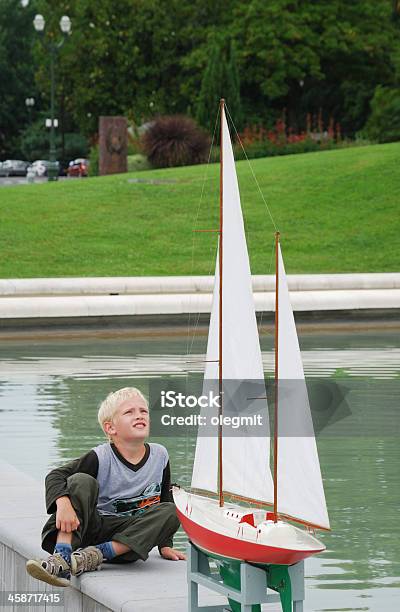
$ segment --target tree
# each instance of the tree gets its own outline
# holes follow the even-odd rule
[[[228,70],[227,73],[227,99],[231,115],[238,130],[242,128],[243,124],[243,120],[241,103],[240,82],[240,78],[238,69],[236,45],[235,41],[232,38],[230,42]]]
[[[18,0],[2,0],[0,14],[0,156],[4,158],[19,151],[18,144],[18,137],[20,132],[28,123],[29,118],[25,104],[25,98],[37,95],[34,79],[34,69],[31,55],[34,32],[32,21],[34,12],[32,7],[23,8]]]
[[[203,126],[209,132],[213,132],[214,125],[219,101],[223,94],[224,85],[223,80],[226,70],[224,63],[225,59],[222,53],[222,44],[213,39],[211,46],[208,64],[203,76],[196,114],[196,118],[199,124]]]
[[[392,58],[393,51],[396,46],[396,33],[390,18],[390,6],[388,2],[375,2],[371,0],[355,0],[349,3],[344,0],[337,1],[329,25],[323,28],[320,54],[322,71],[324,76],[319,85],[319,90],[323,89],[322,106],[341,123],[346,134],[352,135],[363,126],[370,112],[370,102],[378,84],[387,85],[392,82],[395,74]]]
[[[246,115],[268,118],[285,108],[292,121],[305,124],[306,113],[318,113],[321,108],[326,123],[331,115],[341,123],[346,133],[352,134],[364,124],[369,112],[369,103],[378,84],[388,84],[394,76],[391,55],[396,36],[391,18],[391,7],[389,2],[377,2],[373,0],[334,0],[318,2],[294,0],[251,0],[238,6],[234,14],[233,30],[241,55],[242,92],[246,92],[244,103]]]
[[[233,40],[224,40],[220,38],[213,37],[210,50],[208,63],[202,80],[200,93],[197,105],[196,117],[198,122],[210,132],[214,129],[215,120],[218,103],[221,98],[225,99],[228,109],[237,128],[240,129],[242,121],[241,112],[240,83],[237,65],[235,44]]]
[[[400,140],[400,91],[398,87],[394,88],[388,87],[378,86],[371,102],[371,112],[363,132],[367,137],[382,143],[387,142],[391,142]]]
[[[126,114],[139,124],[155,114],[182,112],[186,110],[179,96],[180,25],[181,19],[178,0],[172,0],[168,3],[149,0],[145,3],[140,0],[120,0],[116,3],[109,0],[97,0],[96,4],[90,0],[69,1],[69,11],[73,24],[73,42],[60,58],[60,67],[67,92],[65,103],[82,131],[88,135],[96,133],[99,115]]]
[[[72,35],[60,52],[56,78],[58,115],[64,131],[73,132],[77,126],[87,137],[96,135],[99,115],[124,114],[138,125],[158,115],[187,114],[198,117],[207,130],[212,129],[220,97],[224,97],[237,127],[241,127],[241,117],[245,117],[245,124],[263,123],[265,127],[272,125],[285,108],[290,125],[305,128],[306,114],[322,114],[325,125],[331,117],[341,123],[344,133],[351,136],[364,125],[370,112],[370,104],[377,86],[395,88],[400,41],[398,0],[322,0],[318,2],[310,0],[193,0],[189,3],[178,0],[95,0],[37,0],[24,10],[18,0],[2,0],[0,19],[0,144],[1,152],[16,150],[18,133],[26,126],[25,97],[32,94],[34,72],[37,91],[41,92],[42,109],[47,109],[49,89],[48,57],[32,27],[33,12],[42,12],[46,18],[45,37],[60,35],[58,22],[62,14],[68,14],[72,21]],[[35,41],[32,59],[32,37]]]
[[[393,21],[398,21],[400,17],[400,0],[392,0],[392,17]]]

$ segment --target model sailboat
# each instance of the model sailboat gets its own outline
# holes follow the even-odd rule
[[[261,353],[253,297],[250,268],[233,153],[223,100],[221,103],[221,156],[219,241],[203,389],[204,394],[217,383],[221,399],[220,417],[230,399],[222,391],[224,381],[262,381],[263,392],[252,398],[247,398],[248,404],[242,410],[252,410],[265,416],[263,436],[224,436],[224,425],[219,426],[219,435],[211,438],[198,436],[190,491],[174,486],[173,494],[180,521],[190,540],[208,554],[260,564],[277,564],[290,565],[326,549],[311,533],[311,529],[330,529],[300,352],[278,235],[276,239],[276,278],[275,385],[274,456],[272,474],[270,467],[270,443],[268,410]],[[293,380],[292,391],[279,394],[279,383]],[[271,511],[262,510],[259,506],[269,506]]]

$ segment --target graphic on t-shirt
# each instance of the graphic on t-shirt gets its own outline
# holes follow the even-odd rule
[[[160,483],[150,483],[139,496],[128,498],[119,498],[113,501],[112,505],[118,515],[123,516],[132,516],[140,513],[151,506],[160,502],[161,491],[161,487]]]

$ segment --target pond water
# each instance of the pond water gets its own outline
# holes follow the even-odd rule
[[[318,535],[328,548],[325,553],[306,562],[307,588],[306,610],[314,612],[355,611],[394,612],[400,609],[400,535],[399,531],[400,490],[399,475],[400,455],[399,434],[400,338],[398,333],[372,330],[366,332],[348,332],[301,333],[300,340],[306,376],[347,380],[347,410],[332,427],[327,427],[317,439],[332,532]],[[0,350],[0,457],[41,481],[50,468],[76,457],[104,440],[96,418],[98,404],[109,391],[125,386],[137,386],[145,391],[150,380],[162,376],[182,374],[187,370],[188,341],[185,335],[149,335],[145,337],[129,337],[109,339],[3,341]],[[170,437],[162,441],[169,450],[174,481],[184,485],[190,482],[194,448],[194,439]],[[190,359],[200,371],[206,345],[206,335],[199,334],[190,345]],[[263,359],[267,376],[273,372],[272,335],[264,334],[262,340]],[[176,546],[183,547],[185,543],[184,533],[177,533]],[[355,381],[362,381],[355,391],[353,387]],[[367,427],[373,421],[375,428]]]

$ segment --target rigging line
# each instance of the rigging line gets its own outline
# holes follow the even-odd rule
[[[252,174],[262,198],[263,201],[266,207],[272,222],[274,226],[275,230],[277,229],[273,218],[256,177],[251,165],[249,158],[248,158],[235,125],[227,107],[225,103],[224,107],[236,134],[247,161],[250,167]],[[269,274],[272,267],[273,256],[274,250],[274,242],[271,253],[269,269]],[[258,325],[258,332],[260,337],[260,332],[263,319],[263,311],[261,311],[260,323]],[[243,214],[243,221],[246,230],[246,222]]]
[[[187,435],[186,437],[186,464],[188,476],[188,483],[190,483],[190,475],[189,462],[193,468],[193,466],[196,444],[194,445],[193,450],[193,456],[189,452],[189,440]],[[210,248],[210,253],[214,254],[211,256],[208,274],[210,276],[212,272],[212,268],[216,266],[214,263],[217,257],[218,245]],[[198,312],[194,330],[189,351],[187,354],[189,356],[192,352],[194,342],[201,314],[202,313]],[[186,375],[186,394],[188,394],[188,390],[187,386],[188,382],[188,369]],[[190,457],[192,457],[191,462]]]
[[[218,244],[214,247],[210,247],[210,252],[213,252],[213,257],[210,263],[209,269],[208,276],[212,276],[211,275],[213,268],[215,269],[215,262],[218,250]],[[195,338],[197,329],[198,329],[199,321],[201,314],[199,311],[196,316],[197,316],[197,320],[196,321],[189,351],[187,355],[190,355],[192,351]],[[213,292],[212,290],[212,294],[213,296]]]
[[[275,229],[277,232],[277,228],[271,212],[265,199],[249,159],[244,148],[234,122],[226,105],[225,106],[226,112],[229,117],[231,123],[238,140],[248,163],[253,177],[261,196],[270,218]],[[263,318],[263,310],[261,313],[261,319],[257,329],[260,336],[260,330]],[[272,262],[273,250],[272,252],[270,263],[270,271],[272,266]]]
[[[204,194],[205,185],[215,139],[216,131],[220,112],[220,108],[218,107],[210,148],[203,178],[201,191],[195,219],[194,228],[197,226],[202,202]],[[191,314],[189,311],[188,318],[188,326],[186,348],[186,353],[187,357],[191,354],[200,318],[200,312],[198,312],[197,319],[194,328],[191,342],[190,343],[191,321]],[[195,239],[195,233],[192,231],[191,269],[193,275],[194,261]],[[188,449],[189,441],[187,435],[185,441],[187,464],[186,462],[187,473],[189,473],[189,447]],[[186,376],[186,392],[187,394],[188,376],[188,370]],[[209,273],[210,276],[211,269]]]
[[[200,210],[203,199],[206,181],[208,171],[214,144],[220,112],[220,106],[218,106],[210,148],[207,162],[204,174],[199,202],[198,204],[194,228],[197,226],[200,212]],[[188,320],[187,345],[186,350],[187,357],[192,353],[194,342],[198,328],[201,314],[200,309],[197,314],[191,340],[190,342],[191,322],[191,313],[189,313]],[[195,238],[194,231],[192,234],[192,246],[191,269],[193,274],[194,262]],[[189,459],[190,455],[188,446],[189,442],[187,435],[186,438],[186,444],[187,472],[189,475]],[[214,262],[211,260],[208,275],[210,276]],[[186,392],[187,394],[188,375],[187,371],[186,382]],[[211,247],[209,251],[213,251]]]
[[[199,202],[198,204],[194,228],[196,228],[200,212],[201,205],[203,198],[206,180],[210,162],[212,152],[214,144],[217,126],[220,113],[220,107],[218,107],[211,144],[210,147],[208,158],[204,174]],[[194,343],[194,339],[196,334],[200,317],[200,311],[198,314],[196,323],[194,327],[192,339],[191,344],[190,341],[191,317],[191,313],[189,311],[188,322],[187,345],[186,349],[187,351],[187,356],[189,355]],[[193,273],[194,261],[194,252],[195,238],[195,234],[193,231],[192,242],[192,254],[191,269]],[[190,342],[190,348],[188,347]]]
[[[235,125],[227,107],[225,107],[228,116],[234,129],[236,135],[250,168],[253,177],[255,181],[260,194],[268,213],[274,227],[275,231],[278,231],[277,227],[274,220],[271,212],[262,192],[261,188],[254,172],[253,168],[247,155]]]

